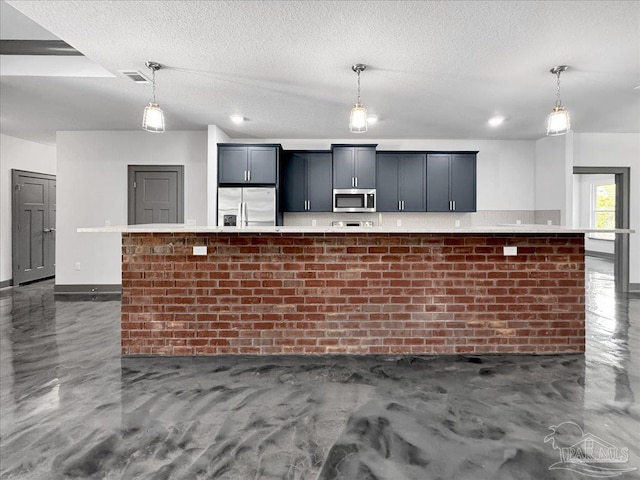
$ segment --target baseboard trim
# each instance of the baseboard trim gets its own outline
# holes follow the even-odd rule
[[[0,282],[0,289],[1,289],[13,286],[13,279],[7,279],[9,280],[1,281]]]
[[[613,261],[615,257],[614,254],[607,253],[603,252],[599,252],[595,251],[585,250],[585,255],[593,257],[600,258]]]
[[[94,284],[63,284],[65,285],[56,284],[54,287],[54,294],[75,295],[83,295],[120,294],[122,293],[122,288],[120,284],[100,284],[102,285]]]

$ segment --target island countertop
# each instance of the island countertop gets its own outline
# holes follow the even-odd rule
[[[474,234],[478,233],[493,234],[543,234],[590,233],[594,232],[627,234],[636,232],[632,229],[599,229],[577,228],[555,225],[527,224],[511,224],[465,227],[394,227],[390,226],[356,227],[308,226],[286,226],[246,227],[242,228],[234,227],[202,226],[183,224],[143,224],[139,225],[104,226],[98,227],[83,227],[76,230],[80,233],[193,233],[214,234],[218,233],[231,234],[323,234],[333,233],[412,234]]]

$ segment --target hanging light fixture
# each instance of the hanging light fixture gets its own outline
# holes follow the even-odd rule
[[[549,115],[547,121],[547,135],[553,136],[554,135],[562,135],[568,133],[570,130],[570,117],[569,112],[565,110],[561,103],[560,94],[560,77],[561,73],[567,70],[568,66],[554,66],[550,71],[553,74],[557,76],[557,96],[555,106]]]
[[[360,73],[366,69],[366,65],[362,64],[354,64],[351,69],[358,74],[358,87],[357,102],[351,110],[349,127],[350,133],[363,133],[367,131],[367,110],[360,102]]]
[[[142,124],[143,131],[144,130],[155,133],[161,133],[165,131],[165,124],[163,111],[160,108],[158,103],[156,103],[156,82],[155,77],[156,71],[162,68],[161,64],[154,62],[146,62],[146,66],[152,71],[152,101],[145,107]]]

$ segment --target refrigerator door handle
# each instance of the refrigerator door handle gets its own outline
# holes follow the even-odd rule
[[[243,228],[248,225],[247,212],[247,206],[246,202],[242,202],[242,226]]]

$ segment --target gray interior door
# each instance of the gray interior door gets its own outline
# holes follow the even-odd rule
[[[23,283],[50,277],[55,275],[56,180],[56,176],[18,170],[12,170],[13,201],[12,206],[12,251],[13,283],[17,285]]]
[[[183,223],[183,166],[129,166],[129,224],[178,223]]]

